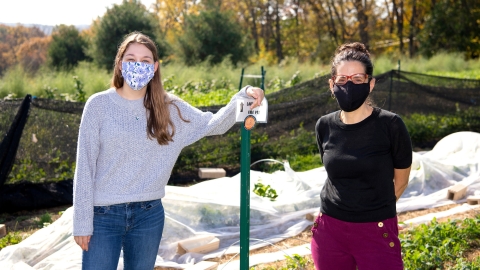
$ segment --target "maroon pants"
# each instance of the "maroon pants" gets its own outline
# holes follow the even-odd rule
[[[342,221],[331,217],[321,213],[314,223],[312,230],[313,234],[311,244],[312,255],[316,269],[321,270],[392,270],[403,269],[403,263],[401,255],[401,248],[398,236],[397,217],[392,218],[378,222],[355,223]]]

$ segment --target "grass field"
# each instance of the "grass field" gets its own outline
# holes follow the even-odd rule
[[[241,70],[245,67],[245,74],[260,75],[262,65],[266,71],[265,86],[267,92],[275,91],[293,84],[309,80],[317,76],[330,73],[330,65],[322,63],[300,63],[294,59],[287,59],[279,65],[269,66],[261,62],[251,65],[240,65],[236,67],[227,62],[214,66],[203,64],[195,66],[187,66],[177,63],[169,63],[161,66],[162,79],[167,90],[174,92],[195,106],[200,106],[206,104],[206,100],[212,100],[219,104],[224,104],[225,100],[217,96],[225,96],[225,91],[236,91],[239,86]],[[18,66],[11,68],[0,77],[0,99],[7,96],[21,98],[27,94],[31,94],[39,97],[47,97],[53,95],[59,99],[68,99],[77,92],[73,77],[76,76],[81,81],[87,97],[94,93],[107,89],[110,84],[111,72],[98,68],[91,63],[83,62],[71,71],[53,71],[44,66],[35,74],[28,74]],[[402,57],[398,58],[387,56],[372,57],[374,64],[374,75],[397,68],[400,60],[400,70],[442,76],[470,79],[480,79],[480,60],[465,61],[459,54],[440,54],[428,59],[419,57],[412,59]],[[245,78],[243,84],[260,85],[260,79]],[[196,96],[200,93],[201,97]]]

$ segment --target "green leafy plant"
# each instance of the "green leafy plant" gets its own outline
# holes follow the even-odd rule
[[[41,228],[46,226],[52,223],[52,217],[50,213],[46,212],[38,218],[36,222],[37,226]]]
[[[442,138],[452,133],[460,131],[476,131],[480,130],[480,108],[476,107],[472,107],[465,110],[461,110],[457,108],[456,112],[444,115],[428,114],[427,115],[415,113],[403,118],[408,130],[414,146],[421,146],[427,144],[433,144]]]
[[[59,181],[64,180],[73,179],[75,171],[75,162],[70,163],[66,160],[61,159],[58,155],[50,161],[49,164],[56,165],[56,167],[54,170],[54,176],[51,180]]]
[[[263,270],[300,270],[313,269],[313,264],[311,260],[298,254],[294,254],[291,256],[287,255],[283,256],[286,258],[284,265],[285,266],[277,267],[273,267],[271,266],[259,268],[260,267],[251,267],[250,270],[260,269]]]
[[[217,209],[214,207],[206,205],[202,205],[199,210],[200,218],[199,222],[208,227],[213,227],[234,226],[238,226],[240,221],[238,216],[238,212],[231,213],[227,210],[223,209]]]
[[[282,270],[284,269],[287,270],[301,270],[306,269],[307,262],[306,258],[303,257],[298,254],[294,254],[291,256],[285,256],[287,265],[286,268],[282,268]]]
[[[74,162],[70,162],[65,159],[65,155],[58,149],[56,151],[52,151],[49,156],[48,166],[44,168],[39,166],[42,164],[28,158],[21,159],[16,163],[14,165],[7,179],[7,183],[12,184],[21,181],[27,181],[35,183],[47,181],[59,181],[73,179],[75,171],[76,163]],[[29,156],[34,156],[34,152]]]
[[[15,231],[17,232],[9,232],[5,237],[1,238],[0,239],[0,250],[8,246],[20,243],[23,239],[19,232]]]
[[[220,211],[207,206],[205,206],[200,209],[200,215],[201,217],[200,222],[210,225],[213,225],[217,223],[223,216],[223,215]]]
[[[276,91],[284,88],[285,87],[285,83],[282,79],[278,77],[274,77],[274,78],[270,80],[267,84],[267,89],[269,89],[269,91]]]
[[[454,262],[454,266],[450,269],[455,270],[476,270],[480,269],[480,257],[476,257],[473,261],[469,261],[464,258],[459,258]]]
[[[86,102],[87,98],[86,97],[86,93],[83,89],[83,83],[79,80],[78,76],[73,76],[74,82],[74,86],[75,92],[74,99],[79,102]]]
[[[401,242],[404,255],[403,257],[405,269],[443,269],[444,265],[450,262],[455,262],[458,257],[462,257],[463,253],[471,247],[480,245],[480,215],[473,219],[466,219],[462,221],[451,221],[443,223],[438,223],[435,218],[429,225],[422,224],[400,235]]]
[[[82,82],[79,78],[78,76],[73,76],[74,81],[73,94],[69,93],[61,93],[60,96],[64,98],[67,101],[86,102],[87,98],[87,94],[84,90],[84,86]],[[47,98],[52,95],[45,89],[46,95],[47,93]]]
[[[291,168],[295,171],[305,171],[321,167],[322,165],[320,154],[316,153],[318,154],[314,154],[296,155],[298,154],[291,155],[287,155],[286,158],[289,162]]]
[[[270,187],[270,185],[265,185],[259,182],[255,183],[253,192],[259,196],[267,198],[270,198],[271,201],[274,201],[278,196],[276,190]]]
[[[38,168],[37,164],[28,159],[23,159],[25,160],[20,160],[19,164],[14,164],[12,169],[9,175],[8,180],[9,183],[13,183],[21,181],[26,180],[33,182],[44,181],[46,176],[45,172],[42,168]]]
[[[56,92],[59,90],[56,88],[52,87],[48,85],[45,85],[43,89],[43,91],[47,99],[56,99],[57,97]]]
[[[179,88],[177,84],[176,86],[174,82],[175,76],[176,75],[170,75],[172,76],[167,76],[167,77],[163,79],[162,83],[165,90],[174,94],[179,94]]]
[[[299,76],[300,71],[297,71],[292,77],[286,84],[287,87],[291,87],[294,86],[299,83],[302,79],[300,75]]]

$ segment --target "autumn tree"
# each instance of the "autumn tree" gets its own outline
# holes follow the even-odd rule
[[[9,67],[15,63],[16,59],[14,53],[11,49],[11,47],[6,41],[7,32],[7,28],[2,25],[0,25],[0,75],[4,73],[8,67]]]
[[[186,17],[190,15],[197,15],[203,7],[199,1],[191,0],[156,0],[154,7],[154,12],[157,16],[160,28],[162,35],[168,38],[173,40],[174,37],[182,34],[186,27]]]
[[[39,28],[35,27],[26,27],[21,25],[15,26],[0,25],[0,75],[9,67],[19,63],[17,56],[17,52],[21,45],[28,40],[32,38],[39,37],[45,37],[45,35]]]
[[[167,45],[164,40],[160,38],[157,21],[154,15],[147,10],[145,6],[138,1],[134,0],[129,1],[123,0],[121,5],[114,4],[112,8],[107,9],[107,12],[92,26],[94,35],[92,39],[92,46],[88,53],[91,58],[101,67],[108,69],[112,68],[118,47],[125,36],[134,31],[138,31],[147,35],[157,42],[160,59],[167,54]]]
[[[51,39],[50,35],[46,37],[34,37],[27,40],[20,45],[16,51],[16,58],[18,62],[22,67],[25,71],[33,73],[39,70],[42,65],[46,63],[47,59],[48,49],[52,39]]]
[[[346,42],[360,41],[366,44],[372,53],[395,52],[415,56],[420,49],[423,30],[429,20],[435,17],[429,15],[434,7],[444,0],[324,0],[320,1],[316,0],[214,0],[222,12],[232,12],[232,18],[248,35],[249,39],[253,42],[256,56],[249,59],[267,59],[270,63],[279,62],[284,57],[294,57],[302,61],[309,59],[327,59],[337,46]],[[157,5],[161,3],[164,20],[160,20],[163,29],[168,32],[184,33],[186,22],[183,15],[195,12],[200,13],[205,11],[203,3],[210,1],[178,0],[157,0]],[[455,18],[469,18],[459,23],[463,27],[470,24],[469,29],[478,29],[478,20],[475,16],[478,12],[473,0],[461,0],[456,2],[457,9],[468,7],[470,12],[469,16],[460,15]],[[433,23],[432,25],[441,25],[441,23]],[[469,47],[475,46],[470,43]],[[475,41],[474,37],[469,39]],[[442,20],[447,21],[446,17]]]
[[[168,44],[176,44],[177,55],[170,59],[183,58],[187,63],[192,64],[209,59],[215,64],[230,55],[233,62],[243,61],[247,59],[254,62],[264,58],[269,63],[279,63],[284,59],[296,58],[301,62],[317,60],[327,61],[337,46],[346,42],[359,41],[365,43],[373,54],[388,53],[407,54],[413,57],[419,53],[429,56],[441,51],[454,52],[464,52],[467,58],[474,58],[480,55],[479,35],[480,13],[479,2],[474,0],[283,0],[156,0],[152,7],[154,12],[150,12],[137,0],[125,0],[120,4],[112,5],[103,16],[94,21],[89,29],[79,34],[88,45],[88,55],[99,65],[106,68],[111,68],[119,43],[125,35],[133,31],[140,31],[150,36],[157,42],[161,59],[172,52]],[[32,38],[45,36],[38,28],[0,26],[0,73],[10,66],[19,63],[17,51],[23,43]],[[52,45],[57,51],[61,51],[62,45]],[[78,36],[73,33],[75,37],[68,35],[67,41]],[[59,41],[54,35],[54,44]],[[68,59],[64,56],[58,59]],[[83,42],[69,42],[79,44]]]

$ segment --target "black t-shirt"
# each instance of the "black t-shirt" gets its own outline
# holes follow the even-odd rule
[[[398,115],[378,108],[374,108],[372,114],[362,121],[354,124],[344,124],[340,119],[340,110],[321,117],[317,122],[316,127],[317,144],[328,176],[321,193],[321,212],[340,220],[351,222],[375,222],[394,217],[396,213],[396,200],[393,181],[394,177],[394,168],[401,169],[408,168],[412,162],[412,149],[410,137],[403,121]]]

